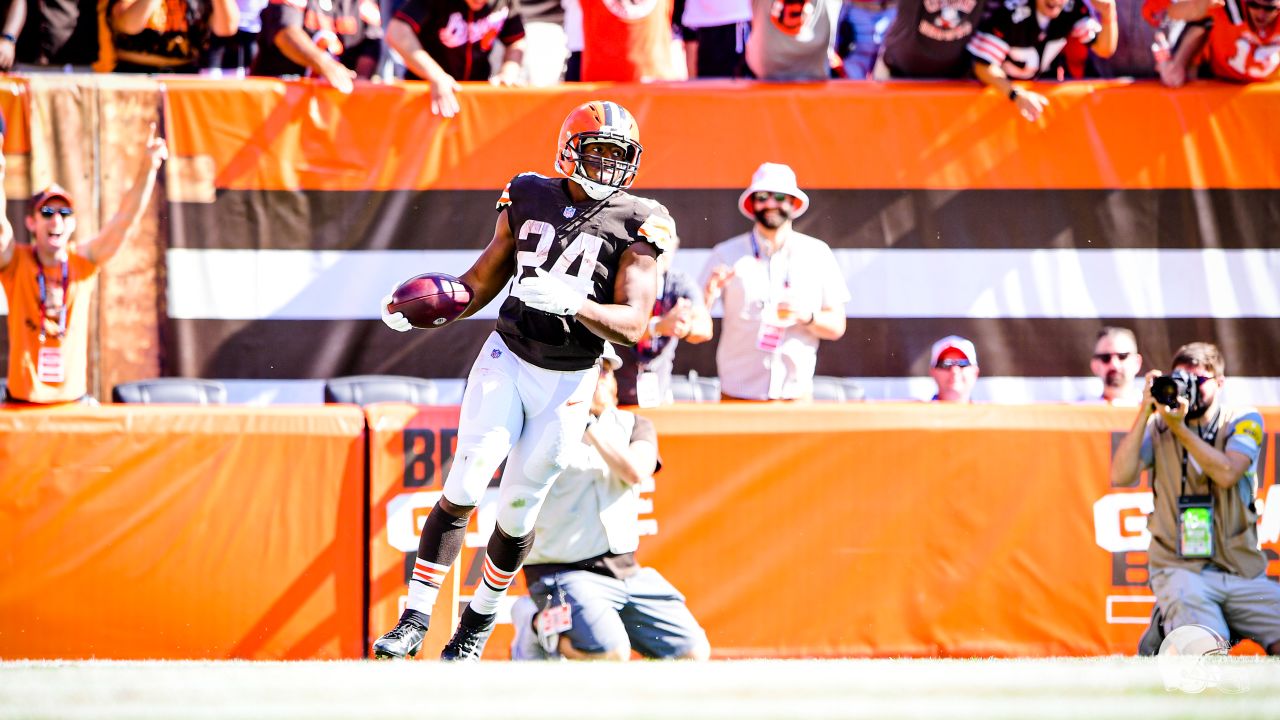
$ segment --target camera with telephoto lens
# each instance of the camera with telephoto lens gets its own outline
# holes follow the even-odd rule
[[[1152,381],[1151,394],[1155,401],[1170,408],[1178,408],[1178,397],[1186,398],[1189,408],[1194,407],[1198,399],[1198,378],[1185,370],[1179,369],[1174,371],[1170,375],[1157,377]]]

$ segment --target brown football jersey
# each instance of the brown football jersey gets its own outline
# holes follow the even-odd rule
[[[568,180],[527,173],[514,177],[504,191],[497,210],[507,209],[509,223],[517,242],[516,282],[533,275],[538,267],[585,292],[587,298],[602,304],[614,303],[614,287],[621,255],[634,241],[650,242],[660,254],[670,247],[675,224],[662,204],[618,190],[605,199],[574,203],[567,190]],[[497,329],[513,352],[526,361],[550,370],[581,370],[592,366],[603,351],[603,340],[574,318],[554,315],[526,307],[518,298],[508,297],[500,309]]]

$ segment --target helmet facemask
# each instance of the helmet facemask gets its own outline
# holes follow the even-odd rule
[[[596,200],[603,200],[616,191],[628,189],[636,178],[642,147],[638,142],[603,132],[583,132],[572,135],[562,148],[558,168],[568,164],[573,168],[569,176],[581,185],[589,197]],[[583,148],[593,143],[606,143],[622,148],[626,155],[619,159],[584,153]]]

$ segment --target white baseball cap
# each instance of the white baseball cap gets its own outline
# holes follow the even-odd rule
[[[785,193],[797,199],[798,203],[793,216],[797,218],[805,212],[809,205],[809,198],[798,186],[795,173],[788,165],[767,162],[760,165],[753,175],[750,186],[741,194],[739,201],[739,210],[749,219],[756,219],[749,198],[758,191]]]
[[[601,356],[601,362],[609,367],[612,371],[617,371],[623,363],[622,360],[611,343],[606,341],[604,344],[604,349]]]
[[[971,340],[955,335],[950,335],[935,342],[931,349],[930,368],[936,367],[940,357],[946,350],[953,349],[960,351],[972,365],[977,366],[978,364],[976,349]]]

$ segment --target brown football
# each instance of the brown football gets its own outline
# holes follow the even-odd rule
[[[401,312],[413,327],[421,329],[432,329],[441,327],[458,318],[467,308],[473,297],[471,289],[456,277],[442,273],[426,273],[409,279],[400,284],[392,294],[392,300],[388,307],[389,313]]]

